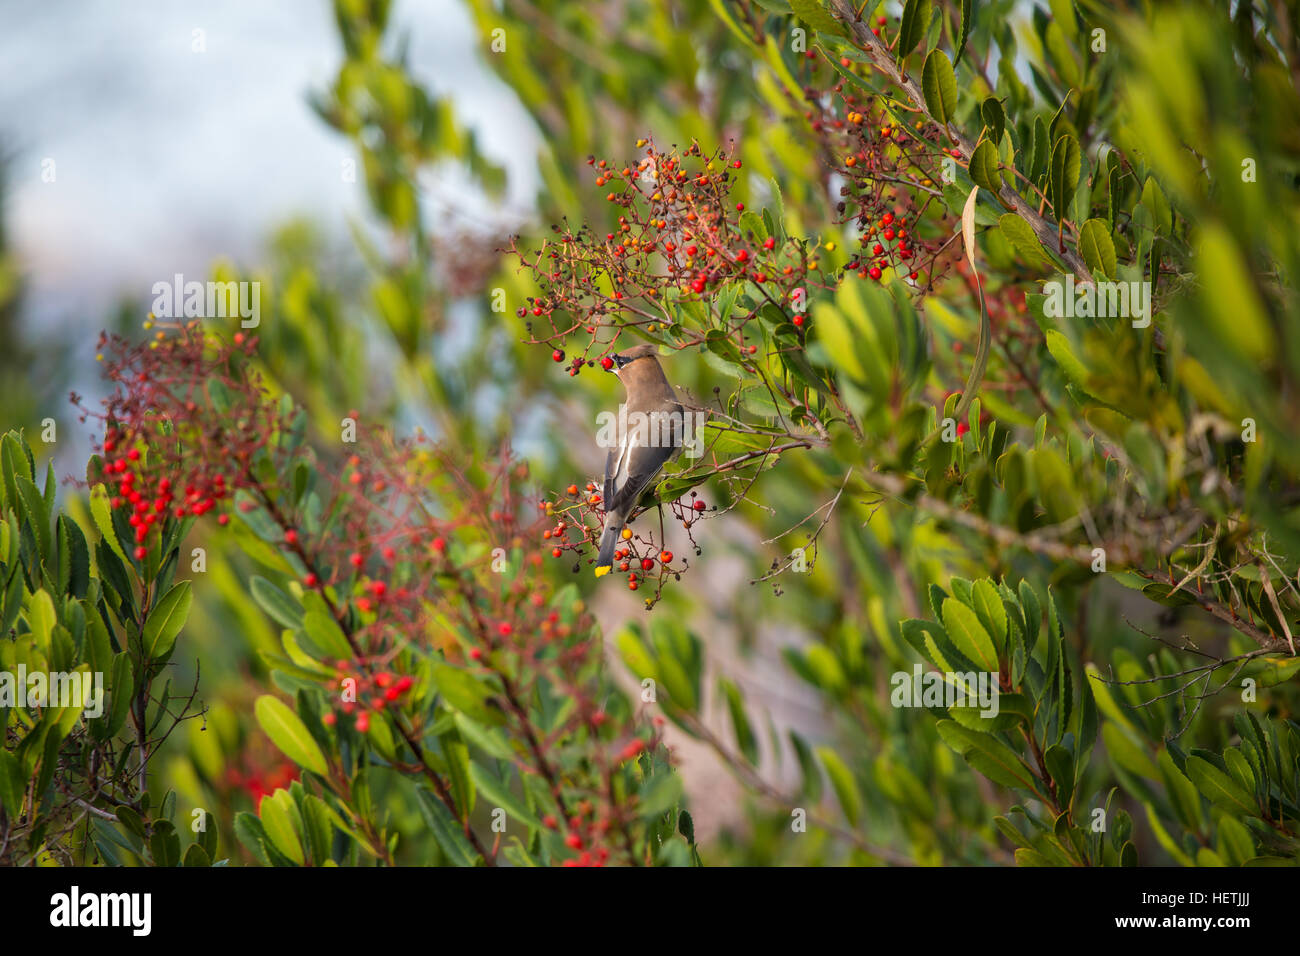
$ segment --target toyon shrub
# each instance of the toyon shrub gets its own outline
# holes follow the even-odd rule
[[[268,256],[266,319],[255,332],[212,322],[155,322],[146,341],[103,338],[104,401],[76,403],[100,444],[62,513],[21,432],[0,438],[0,670],[103,674],[104,708],[0,697],[0,863],[508,864],[1285,865],[1299,860],[1300,421],[1298,36],[1281,5],[1153,2],[1145,5],[814,0],[641,5],[633,29],[574,5],[466,0],[482,36],[510,39],[486,57],[541,135],[535,213],[475,229],[425,178],[453,159],[492,197],[504,183],[447,103],[421,86],[391,32],[389,5],[336,2],[341,68],[312,105],[357,154],[375,230],[357,230],[359,279],[291,229]],[[587,573],[607,517],[592,420],[617,404],[613,357],[643,342],[655,345],[700,443],[660,473],[614,549],[619,587]],[[713,779],[673,756],[688,739],[734,777],[734,799],[714,799]],[[691,785],[708,795],[708,836],[684,806]]]
[[[450,863],[648,864],[666,853],[691,853],[688,842],[677,836],[679,790],[654,730],[606,680],[591,616],[573,587],[556,590],[537,572],[542,558],[524,546],[541,528],[526,486],[529,471],[503,448],[497,461],[468,467],[426,440],[398,441],[377,431],[337,445],[334,460],[318,458],[306,439],[305,416],[288,395],[273,397],[252,367],[255,337],[228,344],[193,322],[168,328],[144,346],[105,340],[105,376],[117,386],[96,414],[104,423],[103,455],[91,461],[91,498],[107,539],[131,547],[132,569],[142,572],[174,562],[184,532],[197,518],[238,527],[241,545],[264,569],[247,580],[250,595],[282,629],[282,648],[265,659],[280,692],[257,697],[253,711],[262,730],[297,769],[297,778],[229,775],[259,800],[258,813],[239,813],[232,828],[239,839],[262,863],[316,865],[370,858],[391,863],[397,838],[369,794],[374,776],[407,793]]]

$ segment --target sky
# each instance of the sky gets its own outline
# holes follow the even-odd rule
[[[342,163],[355,155],[347,143],[312,113],[306,95],[328,85],[342,59],[329,0],[81,0],[47,3],[0,0],[0,148],[11,160],[5,210],[8,230],[27,281],[26,322],[33,337],[58,336],[79,354],[93,351],[93,338],[122,297],[138,300],[144,317],[153,283],[180,273],[204,280],[214,260],[225,257],[252,266],[273,227],[294,216],[309,215],[328,235],[346,243],[348,217],[365,218],[362,184],[343,181]],[[488,54],[463,6],[451,0],[399,0],[393,9],[391,33],[408,32],[412,71],[435,92],[453,97],[462,122],[474,128],[484,151],[507,169],[511,186],[506,205],[525,212],[536,184],[534,127],[507,87],[496,79],[482,60]],[[425,182],[430,198],[449,197],[472,218],[493,214],[486,201],[455,179]]]

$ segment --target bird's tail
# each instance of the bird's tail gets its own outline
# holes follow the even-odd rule
[[[598,555],[594,571],[596,576],[600,577],[612,571],[614,553],[623,525],[617,516],[611,515],[605,527],[600,541]]]

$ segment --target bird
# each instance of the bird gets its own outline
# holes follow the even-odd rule
[[[607,456],[602,498],[606,517],[594,570],[597,578],[612,571],[614,551],[623,529],[642,496],[668,461],[681,450],[684,442],[685,414],[659,362],[655,344],[642,344],[610,357],[613,362],[609,369],[617,374],[626,391],[625,414],[619,417],[619,433]]]

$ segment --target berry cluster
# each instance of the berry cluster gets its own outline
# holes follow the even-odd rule
[[[267,402],[257,378],[235,379],[230,368],[256,351],[256,339],[238,333],[231,344],[205,334],[196,321],[158,330],[146,344],[133,346],[119,337],[99,336],[99,359],[106,360],[105,377],[116,386],[99,411],[89,411],[74,392],[71,401],[81,409],[81,421],[94,417],[105,423],[101,454],[90,466],[90,480],[107,487],[112,510],[126,513],[136,541],[135,558],[141,562],[148,555],[150,542],[160,543],[169,518],[180,520],[218,511],[221,525],[230,521],[226,507],[237,491],[252,484],[251,467],[267,445],[267,436],[279,433],[286,426],[279,405]],[[211,422],[214,410],[223,420],[219,428]]]
[[[337,709],[345,716],[356,714],[354,726],[358,733],[364,734],[369,731],[370,711],[382,711],[391,705],[398,704],[414,683],[414,678],[408,674],[398,676],[387,670],[378,669],[375,662],[338,659],[335,663],[335,677],[342,702]],[[328,726],[336,725],[338,716],[334,711],[324,714],[321,720]]]
[[[522,519],[529,470],[508,453],[467,465],[464,454],[435,445],[422,436],[398,442],[378,430],[361,430],[345,457],[320,460],[303,442],[305,419],[288,398],[272,398],[251,367],[254,340],[227,345],[190,324],[139,348],[108,340],[107,377],[119,386],[105,402],[105,457],[96,479],[111,486],[119,508],[130,508],[147,538],[158,514],[196,519],[215,511],[223,525],[235,519],[294,568],[302,588],[327,613],[353,653],[331,663],[322,685],[324,723],[334,734],[368,736],[378,720],[413,753],[398,769],[431,780],[440,794],[451,791],[424,755],[435,689],[426,678],[429,657],[462,670],[500,702],[524,772],[545,780],[575,861],[603,863],[616,846],[625,847],[637,813],[617,777],[648,745],[629,707],[614,708],[599,678],[601,651],[594,620],[575,596],[553,595],[540,554],[525,554],[525,545],[549,518]],[[537,695],[572,702],[564,718],[541,726]]]
[[[603,529],[605,517],[600,496],[593,482],[587,482],[584,488],[572,483],[556,500],[540,500],[537,506],[547,519],[541,530],[542,550],[557,559],[568,553],[581,559],[585,555],[593,555]],[[648,522],[640,532],[626,526],[621,533],[621,545],[614,551],[615,569],[626,576],[628,590],[636,592],[651,581],[656,589],[645,601],[647,609],[657,603],[668,579],[677,580],[691,565],[666,548],[662,527],[656,536],[654,522]],[[689,496],[672,502],[668,508],[684,529],[697,556],[700,552],[691,529],[709,508],[704,499],[693,490]],[[581,570],[583,563],[580,559],[572,567],[575,573]]]
[[[941,189],[942,164],[961,154],[942,145],[942,133],[935,124],[917,120],[909,128],[898,120],[886,97],[874,95],[842,79],[832,87],[836,98],[828,100],[821,90],[809,86],[804,92],[809,104],[804,114],[820,142],[825,163],[843,180],[837,210],[841,222],[852,223],[859,247],[845,266],[845,272],[878,283],[892,275],[900,276],[918,287],[931,288],[951,264],[941,255],[954,232],[955,221],[947,210]],[[839,61],[841,69],[851,73],[857,66],[847,56]]]
[[[745,340],[744,325],[767,305],[802,322],[809,286],[827,287],[816,253],[804,240],[783,237],[773,221],[755,215],[731,197],[742,162],[721,149],[707,154],[695,143],[683,150],[661,151],[649,140],[639,140],[643,158],[626,166],[590,158],[596,185],[617,210],[616,220],[606,232],[585,224],[575,231],[566,224],[552,226],[555,237],[529,253],[512,242],[510,250],[531,273],[541,292],[516,313],[526,320],[531,342],[553,344],[553,360],[567,364],[571,376],[599,362],[606,369],[621,330],[629,327],[676,348],[704,345],[709,331],[721,328],[745,356],[757,353],[758,346]],[[754,306],[732,312],[722,309],[716,293],[733,285],[745,289]],[[582,350],[570,358],[560,346],[573,335],[583,338]],[[545,319],[550,329],[537,329],[538,319]]]

